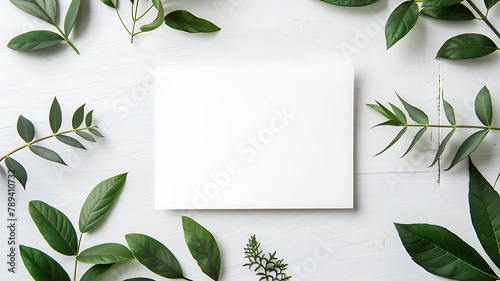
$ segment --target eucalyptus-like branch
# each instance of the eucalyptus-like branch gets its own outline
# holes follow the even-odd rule
[[[477,12],[480,17],[490,29],[494,32],[496,36],[500,39],[500,33],[495,27],[489,20],[485,14],[483,14],[481,10],[474,4],[472,0],[467,0],[467,3]]]

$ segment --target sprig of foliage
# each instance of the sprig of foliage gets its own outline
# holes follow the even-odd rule
[[[260,248],[260,244],[257,240],[255,235],[253,235],[249,238],[249,242],[244,249],[245,257],[249,262],[242,266],[248,266],[251,271],[253,266],[256,266],[253,270],[257,276],[260,276],[259,281],[284,281],[289,280],[293,277],[287,275],[285,271],[287,268],[288,264],[284,263],[284,259],[278,259],[276,256],[276,251],[272,253],[268,253],[267,257]]]
[[[439,160],[445,149],[447,144],[450,140],[457,129],[471,129],[478,130],[467,138],[458,149],[447,170],[451,169],[457,164],[468,157],[483,141],[490,131],[500,131],[500,128],[492,126],[493,114],[491,95],[489,90],[485,85],[478,93],[475,99],[475,114],[484,126],[466,125],[457,125],[453,107],[445,100],[443,100],[443,105],[446,117],[450,125],[434,124],[429,124],[429,118],[422,110],[410,104],[398,95],[398,97],[409,116],[415,123],[409,124],[406,114],[394,104],[389,103],[390,109],[380,103],[367,105],[370,107],[387,119],[387,120],[375,126],[389,126],[404,127],[396,136],[385,148],[375,155],[383,153],[400,140],[409,128],[419,128],[407,150],[402,156],[403,157],[414,148],[415,145],[425,133],[428,128],[451,129],[444,139],[440,143],[434,159],[430,166],[432,166]]]
[[[486,12],[484,12],[471,0],[409,0],[402,3],[395,8],[390,15],[385,26],[385,34],[387,49],[392,47],[396,43],[408,34],[415,25],[420,15],[426,16],[434,19],[457,22],[458,21],[465,21],[480,20],[486,24],[496,36],[500,39],[500,33],[488,17],[489,11],[500,1],[496,0],[484,0]],[[500,49],[495,42],[486,35],[475,33],[465,33],[453,37],[447,40],[442,46],[437,53],[437,57],[448,59],[466,59],[482,57],[490,54]],[[333,5],[349,7],[359,7],[371,5],[379,1],[377,0],[320,0]],[[421,7],[416,3],[422,2]],[[468,6],[464,5],[465,1]]]
[[[441,226],[425,224],[400,224],[396,223],[395,226],[405,249],[415,262],[429,272],[436,275],[455,280],[480,280],[489,281],[500,279],[495,272],[481,256],[477,251],[451,231]],[[499,270],[500,268],[500,197],[491,184],[484,178],[470,160],[469,163],[469,206],[472,223],[477,236],[484,250]]]
[[[50,24],[55,27],[58,33],[46,30],[36,30],[27,32],[17,36],[10,40],[7,46],[12,50],[21,51],[32,51],[47,48],[55,45],[63,41],[65,42],[78,54],[80,53],[70,40],[69,36],[74,26],[80,7],[80,0],[72,0],[65,16],[64,25],[64,32],[57,23],[58,8],[59,4],[57,0],[42,0],[38,1],[32,0],[10,0],[10,2],[20,9]]]
[[[93,110],[85,114],[85,104],[79,107],[74,113],[72,117],[72,129],[61,131],[62,121],[62,110],[57,98],[54,98],[49,113],[49,124],[53,134],[35,139],[35,128],[32,122],[21,114],[17,121],[17,130],[19,135],[25,143],[0,157],[0,162],[5,160],[5,164],[8,169],[13,171],[15,176],[22,186],[26,188],[28,177],[27,172],[23,165],[12,157],[13,154],[25,148],[27,148],[36,155],[50,161],[66,165],[63,159],[54,151],[37,144],[50,138],[54,138],[67,145],[81,149],[87,149],[79,140],[67,135],[73,133],[86,140],[92,142],[96,141],[94,136],[103,137],[96,125],[93,125]]]

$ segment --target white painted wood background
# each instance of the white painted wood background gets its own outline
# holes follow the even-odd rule
[[[388,15],[401,1],[384,1],[366,8],[352,9],[330,6],[317,0],[213,0],[169,1],[164,4],[167,10],[186,9],[219,25],[224,30],[214,35],[190,35],[163,27],[149,34],[140,34],[132,45],[114,11],[96,0],[82,2],[81,12],[72,39],[81,52],[79,57],[66,45],[35,53],[17,53],[5,47],[10,38],[25,31],[50,27],[16,8],[6,0],[0,4],[0,150],[2,154],[21,144],[15,126],[18,115],[22,114],[34,121],[39,137],[48,133],[47,113],[53,97],[57,96],[65,113],[63,126],[67,126],[73,111],[84,102],[94,115],[106,136],[83,153],[48,140],[45,145],[59,150],[70,166],[64,167],[39,159],[26,151],[16,153],[18,160],[23,161],[29,173],[28,191],[17,191],[17,242],[44,250],[71,271],[74,259],[55,254],[42,239],[26,211],[29,200],[43,200],[65,212],[76,224],[80,207],[91,188],[101,180],[123,172],[130,173],[121,197],[102,226],[83,238],[82,249],[103,242],[125,243],[124,235],[133,232],[146,233],[165,243],[178,258],[187,276],[195,280],[209,280],[200,271],[184,244],[180,217],[187,214],[213,232],[219,243],[223,260],[222,280],[257,280],[256,276],[244,267],[243,248],[250,235],[256,234],[265,251],[275,251],[288,262],[293,280],[442,280],[429,274],[412,262],[400,242],[392,222],[424,222],[445,225],[483,253],[471,226],[467,206],[467,168],[463,163],[446,173],[437,167],[427,168],[436,150],[437,131],[429,132],[406,158],[399,158],[413,137],[410,133],[392,149],[380,156],[372,157],[396,135],[397,128],[370,128],[382,119],[364,105],[375,101],[397,103],[395,91],[412,103],[426,110],[433,121],[438,122],[438,98],[441,87],[448,101],[454,105],[459,122],[474,123],[473,99],[480,88],[487,84],[493,95],[495,110],[500,103],[499,54],[476,60],[457,62],[433,59],[439,47],[449,37],[472,30],[494,36],[482,23],[444,23],[422,18],[408,37],[386,52],[382,28]],[[356,119],[355,130],[355,209],[320,211],[197,211],[193,212],[154,210],[154,142],[153,93],[142,86],[148,80],[161,81],[161,65],[215,60],[222,55],[242,55],[258,57],[262,50],[256,38],[267,43],[277,38],[337,51],[348,50],[355,69]],[[488,179],[494,181],[498,173],[499,153],[498,136],[492,133],[474,154],[474,161]],[[31,280],[18,255],[15,275],[7,271],[7,228],[0,227],[0,280]],[[142,276],[162,280],[135,262],[114,266],[105,279],[118,280]],[[0,214],[6,224],[6,193],[0,197]],[[449,147],[456,149],[466,132],[457,135]],[[7,186],[4,170],[0,175],[0,186]],[[127,17],[128,1],[122,1],[123,14]],[[60,10],[65,11],[69,1],[61,0]],[[450,153],[445,153],[444,166],[450,162]],[[490,14],[498,25],[498,11]],[[88,266],[83,265],[79,267],[79,277]],[[494,121],[500,125],[500,118],[495,114]]]

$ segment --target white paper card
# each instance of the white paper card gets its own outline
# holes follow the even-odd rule
[[[351,66],[342,59],[334,56],[314,56],[303,60],[290,62],[266,60],[242,63],[228,61],[215,63],[178,65],[165,68],[168,75],[155,95],[156,137],[156,184],[155,207],[162,209],[242,209],[353,208],[353,72]]]

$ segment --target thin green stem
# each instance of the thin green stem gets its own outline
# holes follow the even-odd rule
[[[500,40],[500,33],[493,25],[489,20],[486,15],[484,15],[480,9],[471,1],[473,0],[467,0],[467,3],[478,13],[481,18],[486,24]]]
[[[67,44],[79,55],[80,55],[79,51],[78,50],[72,43],[66,35],[59,27],[57,24],[53,23],[53,24],[61,35]]]
[[[139,0],[136,0],[134,1],[135,7],[135,9],[133,4],[132,6],[132,17],[133,23],[131,33],[131,43],[133,43],[134,36],[136,35],[135,32],[135,27],[138,20],[137,14],[138,15],[139,4]]]
[[[77,252],[75,256],[74,267],[73,277],[73,281],[77,281],[76,276],[77,278],[77,270],[78,262],[77,258],[79,254],[79,251],[81,243],[83,237],[83,233],[80,233],[79,242],[78,240],[77,248]]]
[[[137,18],[137,21],[144,17],[154,6],[152,4],[144,13]]]
[[[123,20],[120,13],[119,14],[119,10],[115,7],[116,12],[121,23],[124,28],[125,28],[129,35],[132,35],[131,31],[128,29]]]
[[[417,127],[421,128],[425,127],[432,128],[445,128],[456,129],[454,128],[463,129],[480,129],[493,130],[500,131],[500,128],[488,126],[484,126],[464,125],[445,125],[425,124],[405,124],[402,126],[411,127]]]

